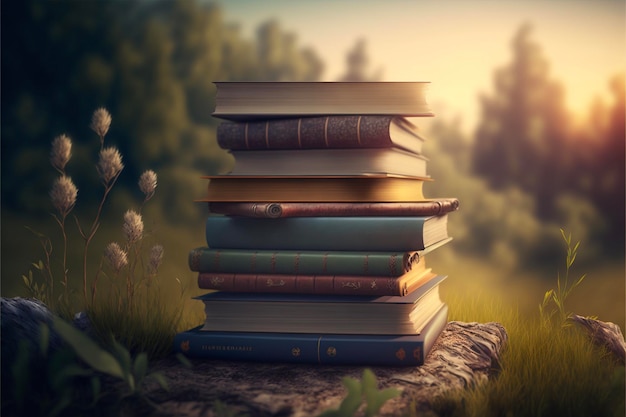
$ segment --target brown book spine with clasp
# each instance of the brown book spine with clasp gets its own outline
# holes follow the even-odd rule
[[[365,203],[334,202],[324,203],[313,202],[307,203],[288,202],[282,203],[243,202],[239,203],[231,202],[208,202],[209,212],[227,215],[263,218],[302,217],[327,216],[332,217],[359,216],[423,216],[440,215],[457,210],[459,206],[459,200],[455,198],[448,199],[436,199],[420,202],[411,202],[385,203],[381,202]]]

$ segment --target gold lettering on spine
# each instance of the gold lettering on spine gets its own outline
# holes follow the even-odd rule
[[[271,272],[274,273],[275,273],[276,263],[276,253],[272,253],[271,260]]]
[[[328,125],[330,117],[326,117],[324,128],[324,138],[326,146],[327,147],[329,146],[328,139]]]
[[[248,135],[248,127],[249,125],[247,121],[245,124],[244,133],[245,131],[245,140],[246,148],[250,149]]]
[[[396,260],[397,256],[396,254],[392,254],[389,260],[389,264],[390,272],[394,276],[397,272]]]
[[[271,279],[268,279],[266,282],[266,286],[269,287],[281,287],[287,284],[284,282],[286,281],[282,280],[276,281],[276,282]]]
[[[294,258],[294,273],[298,275],[299,269],[300,253],[297,253]]]
[[[361,116],[358,116],[357,125],[357,141],[360,146],[361,144],[360,127],[361,120]]]
[[[220,256],[221,254],[219,250],[215,252],[215,255],[213,261],[213,267],[216,272],[220,270]]]
[[[355,281],[353,282],[343,282],[342,284],[342,288],[350,288],[354,290],[357,290],[361,288],[361,286],[360,282]]]
[[[212,276],[210,279],[210,281],[211,285],[215,288],[217,288],[221,287],[224,282],[224,279],[218,276]]]
[[[251,263],[250,268],[251,266],[251,272],[253,272],[256,270],[256,266],[257,256],[258,252],[255,251],[252,255],[251,259]]]
[[[266,146],[269,150],[270,147],[269,142],[269,121],[266,121],[265,132],[265,138]]]

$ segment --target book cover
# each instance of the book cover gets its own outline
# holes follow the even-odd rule
[[[212,115],[219,118],[234,120],[248,120],[305,116],[332,115],[395,115],[419,117],[434,116],[425,97],[430,82],[229,82],[215,82],[217,90],[215,108]]]
[[[333,116],[275,119],[247,122],[235,122],[225,121],[218,125],[216,134],[218,144],[221,148],[231,150],[293,149],[356,148],[400,147],[417,154],[421,153],[424,140],[416,126],[404,117],[371,115],[367,116],[337,115]]]
[[[346,334],[418,334],[430,318],[441,307],[442,301],[439,294],[439,285],[447,276],[434,276],[406,296],[349,296],[302,294],[213,292],[195,298],[204,302],[206,319],[202,331],[233,331]]]
[[[431,270],[421,267],[410,271],[398,277],[339,275],[330,276],[326,275],[261,274],[231,273],[198,273],[198,288],[207,289],[232,292],[279,293],[333,295],[392,296],[405,296],[433,277]]]
[[[356,216],[423,216],[440,215],[458,210],[459,206],[459,200],[455,198],[435,199],[424,201],[387,203],[383,202],[337,202],[325,203],[309,202],[305,203],[293,202],[208,202],[208,209],[209,213],[239,216],[263,218],[298,217],[309,217],[324,216],[333,217]]]
[[[296,217],[273,219],[266,219],[212,215],[207,218],[205,231],[207,246],[216,249],[238,249],[316,251],[372,251],[405,252],[417,251],[448,238],[447,213],[441,216],[385,217]]]
[[[252,150],[230,151],[235,159],[235,165],[229,175],[250,176],[261,176],[265,175],[282,176],[312,176],[317,175],[356,176],[372,174],[385,174],[416,177],[428,177],[427,170],[427,158],[398,148],[380,148],[376,149],[308,149],[298,150]]]
[[[239,176],[221,175],[202,177],[209,180],[206,196],[198,201],[215,202],[242,202],[265,201],[299,202],[405,202],[424,201],[423,185],[427,178],[421,178],[381,175],[345,176],[296,176],[292,177],[278,176]]]
[[[439,311],[435,314],[420,334],[404,335],[337,335],[297,333],[293,334],[237,332],[216,332],[202,331],[201,326],[178,334],[174,338],[173,350],[193,358],[222,360],[302,363],[313,364],[379,366],[420,366],[424,363],[436,340],[448,323],[448,306],[443,304]]]

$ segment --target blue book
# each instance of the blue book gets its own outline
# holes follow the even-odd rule
[[[335,251],[417,251],[448,238],[447,214],[438,216],[372,217],[367,216],[349,217],[296,217],[271,219],[213,215],[208,217],[206,223],[206,239],[208,247],[218,249],[300,250]]]
[[[447,276],[439,275],[430,279],[406,296],[353,296],[302,294],[215,292],[196,297],[205,303],[206,320],[202,330],[211,331],[268,332],[275,333],[364,334],[393,335],[419,333],[443,304],[439,292],[439,285]]]
[[[448,307],[444,304],[419,334],[407,335],[352,335],[295,333],[224,332],[204,331],[199,327],[177,334],[174,339],[174,351],[182,353],[189,357],[195,358],[221,360],[305,363],[332,365],[395,366],[418,366],[422,365],[436,340],[447,324],[448,316]]]

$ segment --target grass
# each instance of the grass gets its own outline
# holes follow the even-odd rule
[[[576,327],[542,326],[538,316],[533,321],[523,317],[512,307],[506,307],[501,302],[477,297],[469,300],[463,295],[447,298],[450,305],[452,319],[466,320],[470,317],[485,318],[497,314],[508,333],[508,343],[501,356],[501,371],[486,384],[459,391],[449,392],[437,401],[435,411],[442,416],[624,416],[624,366],[619,364],[604,350],[593,345],[582,331]]]
[[[546,325],[539,313],[540,296],[535,299],[535,314],[520,308],[520,299],[515,301],[517,293],[514,287],[509,287],[509,292],[493,291],[496,287],[505,286],[496,277],[490,276],[495,281],[491,287],[479,278],[471,281],[474,285],[458,286],[448,285],[444,287],[444,299],[450,305],[450,320],[486,322],[497,321],[507,329],[508,342],[501,355],[500,370],[488,383],[458,391],[447,392],[435,402],[436,415],[448,417],[531,416],[535,417],[546,416],[625,416],[625,384],[624,365],[620,364],[602,348],[593,345],[582,329],[572,325],[564,327],[560,321],[553,321]],[[571,303],[573,309],[577,308],[577,303]]]

